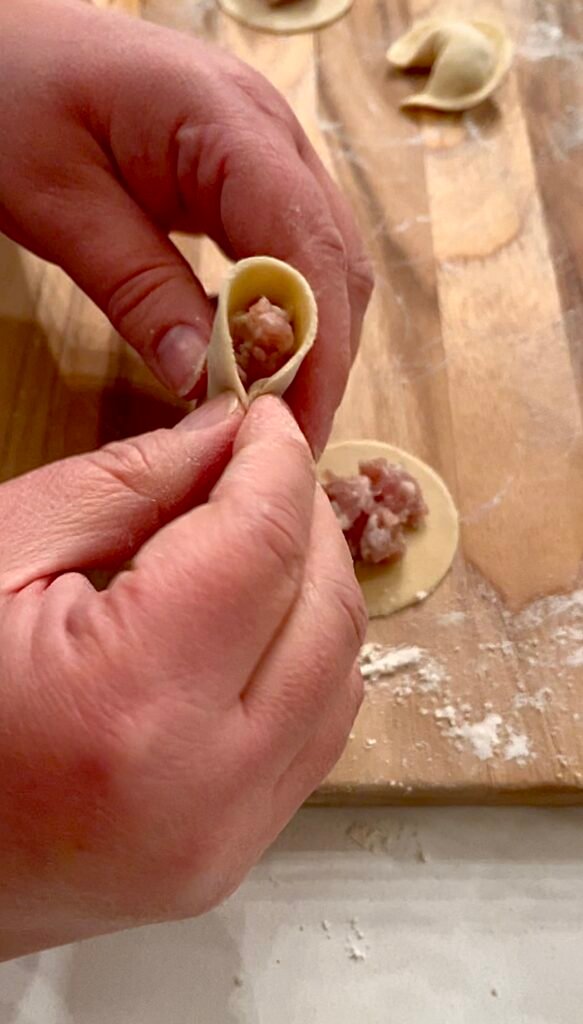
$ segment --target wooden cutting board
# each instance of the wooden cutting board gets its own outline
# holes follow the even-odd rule
[[[384,50],[414,19],[454,9],[448,0],[356,0],[349,18],[315,35],[276,38],[243,29],[218,12],[212,0],[98,0],[222,43],[264,73],[287,96],[321,155],[353,203],[376,268],[377,284],[358,359],[336,425],[334,438],[377,437],[410,450],[437,468],[454,492],[462,518],[461,547],[451,575],[429,600],[396,616],[371,623],[370,638],[385,648],[387,671],[368,680],[366,701],[343,758],[316,799],[322,801],[578,801],[583,793],[583,307],[581,289],[583,254],[583,5],[569,2],[540,3],[533,0],[457,0],[457,13],[499,18],[517,43],[513,70],[493,100],[464,115],[404,115],[397,104],[417,83],[387,70]],[[0,239],[0,471],[4,479],[52,459],[175,420],[179,412],[87,300],[57,271]],[[225,264],[209,243],[181,238],[179,245],[211,288],[219,281]]]

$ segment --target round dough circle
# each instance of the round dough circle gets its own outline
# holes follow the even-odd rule
[[[270,7],[266,0],[219,0],[219,5],[223,11],[239,22],[249,27],[276,34],[292,34],[311,31],[329,25],[347,13],[351,7],[353,0],[293,0],[275,7]]]
[[[362,440],[333,444],[326,449],[318,465],[318,471],[322,480],[327,470],[341,476],[356,475],[360,460],[382,457],[393,463],[399,463],[416,478],[430,512],[425,523],[416,530],[407,530],[407,548],[403,559],[396,563],[376,566],[356,564],[355,569],[365,600],[370,618],[385,616],[423,599],[436,588],[450,568],[457,548],[459,535],[459,518],[454,502],[445,484],[432,468],[415,457],[391,445],[371,440]]]

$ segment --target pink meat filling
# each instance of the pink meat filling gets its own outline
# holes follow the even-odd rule
[[[396,561],[404,556],[406,549],[406,529],[415,529],[423,522],[428,512],[419,484],[401,465],[389,463],[384,457],[359,462],[359,475],[345,478],[330,473],[324,487],[345,536],[354,560],[375,564],[382,562]]]
[[[254,381],[271,376],[285,365],[295,348],[295,339],[290,315],[286,310],[272,303],[265,297],[261,297],[251,305],[246,312],[239,312],[232,315],[229,324],[239,375],[244,386],[248,388]]]

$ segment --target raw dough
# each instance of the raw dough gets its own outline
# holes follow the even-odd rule
[[[391,445],[371,440],[345,442],[328,446],[321,459],[318,468],[320,475],[329,470],[342,477],[357,474],[359,460],[380,457],[402,464],[418,482],[429,510],[426,525],[407,532],[407,549],[404,558],[395,564],[372,566],[356,565],[356,574],[364,594],[370,618],[385,616],[421,600],[434,590],[449,570],[457,548],[459,533],[458,514],[450,494],[441,478],[427,465],[415,457]]]
[[[419,23],[390,47],[387,53],[388,62],[401,69],[432,68],[424,90],[406,98],[400,105],[404,107],[425,107],[445,111],[465,110],[478,104],[488,97],[498,85],[510,65],[512,53],[511,44],[503,29],[497,24],[481,20],[462,21],[445,18],[433,18]]]
[[[292,34],[310,31],[326,26],[337,20],[350,10],[353,0],[295,0],[275,6],[270,6],[266,0],[219,0],[219,6],[234,19],[250,27],[277,34]]]
[[[207,356],[208,385],[207,397],[212,398],[225,391],[234,391],[245,408],[259,395],[268,393],[282,395],[292,383],[303,360],[314,343],[317,330],[317,306],[312,290],[303,276],[288,264],[270,257],[254,257],[240,261],[234,265],[221,288]],[[270,377],[256,380],[247,391],[241,382],[237,369],[228,320],[233,313],[247,310],[252,303],[263,296],[290,313],[295,337],[295,351],[283,367]]]

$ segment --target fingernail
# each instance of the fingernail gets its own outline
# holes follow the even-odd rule
[[[175,428],[176,430],[197,431],[215,426],[227,419],[242,408],[236,395],[232,392],[225,393],[206,403],[186,416]]]
[[[171,392],[180,397],[185,397],[191,393],[205,366],[207,345],[196,329],[186,325],[179,325],[170,329],[163,337],[156,350],[155,359],[159,377]]]

